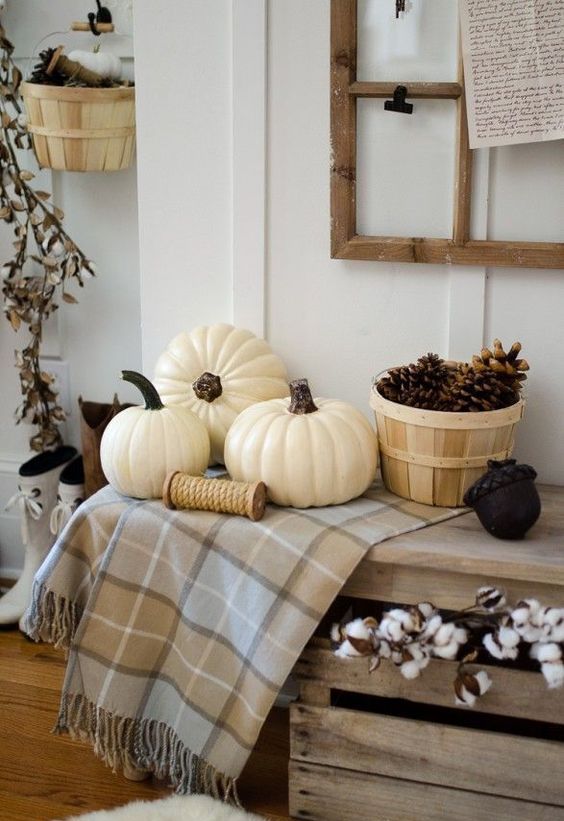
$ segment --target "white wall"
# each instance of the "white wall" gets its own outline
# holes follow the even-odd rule
[[[559,409],[564,401],[560,356],[564,343],[564,271],[512,270],[334,261],[329,260],[329,4],[323,0],[269,0],[268,239],[268,337],[287,359],[292,371],[307,374],[319,392],[344,396],[365,409],[370,377],[385,366],[412,360],[429,349],[445,355],[467,358],[498,335],[507,345],[519,338],[532,369],[528,387],[528,408],[518,436],[516,455],[536,466],[542,481],[564,483],[564,424]],[[563,240],[562,217],[564,206],[563,141],[537,146],[520,146],[491,152],[489,180],[483,151],[477,161],[475,231],[499,239]],[[387,218],[395,203],[397,214],[408,194],[397,184],[395,193],[373,174],[370,185],[382,196],[373,200],[370,218],[376,226]],[[393,133],[388,143],[380,132],[375,145],[395,171],[409,161],[417,147],[399,146]],[[426,209],[440,209],[449,196],[450,180],[437,174],[435,186],[426,186]],[[418,108],[411,118],[396,116],[394,128],[413,128]],[[373,0],[360,4],[363,10],[379,5]],[[425,15],[424,2],[417,7]]]
[[[110,401],[115,390],[123,400],[138,401],[135,390],[118,380],[122,368],[141,369],[141,346],[136,168],[114,174],[42,172],[41,187],[54,193],[55,201],[66,212],[65,225],[70,235],[97,264],[98,276],[73,291],[79,301],[78,305],[62,305],[47,332],[43,352],[69,363],[71,411],[66,427],[66,441],[78,447],[80,443],[77,397],[103,402]],[[20,566],[23,559],[16,513],[3,514],[5,502],[17,488],[17,467],[31,455],[27,443],[33,428],[14,425],[13,413],[20,400],[18,373],[13,364],[13,350],[26,344],[25,328],[15,334],[3,317],[0,323],[0,377],[2,388],[2,402],[0,408],[0,575],[10,575]],[[87,0],[8,0],[8,7],[1,20],[15,46],[20,65],[25,69],[33,47],[45,34],[66,29],[73,19],[85,19],[93,4]],[[131,64],[132,40],[116,36],[113,41],[107,38],[103,48],[113,48]],[[90,35],[57,35],[45,45],[61,42],[77,48],[91,39]],[[114,18],[120,32],[131,33],[133,20],[123,9]],[[12,238],[3,224],[0,233],[0,253],[7,259]],[[28,167],[34,165],[30,156]]]
[[[316,393],[344,397],[369,413],[367,402],[372,375],[388,366],[413,360],[429,349],[450,357],[467,358],[498,335],[507,345],[519,338],[532,365],[527,412],[518,435],[517,456],[536,465],[542,481],[564,483],[564,427],[559,410],[564,404],[560,359],[564,338],[564,272],[336,261],[329,258],[329,0],[190,0],[172,0],[156,23],[149,0],[139,0],[136,9],[137,76],[139,81],[139,124],[141,260],[144,366],[149,371],[169,338],[184,327],[228,319],[264,331],[276,350],[286,359],[292,376],[308,376]],[[508,232],[518,224],[539,239],[563,239],[561,218],[564,200],[561,141],[547,145],[475,153],[474,236],[510,239]],[[415,47],[446,40],[440,26],[452,27],[451,0],[440,0],[441,7],[430,22],[412,15],[428,13],[417,3],[403,27],[384,40],[390,60],[398,49],[416,78]],[[394,142],[402,128],[429,129],[442,140],[443,133],[421,107],[410,123],[390,125],[392,142],[380,146],[391,166],[405,164],[414,175],[417,166],[405,152],[417,152],[415,141],[400,148]],[[402,187],[375,177],[373,184],[382,197],[369,195],[367,217],[377,226],[392,208],[409,207]],[[431,214],[451,198],[452,173],[436,174],[422,206]],[[171,161],[162,161],[163,132],[154,111],[161,105],[167,113],[166,145]],[[429,48],[424,69],[428,79],[435,79],[437,50]],[[361,11],[369,24],[379,0],[362,0]],[[167,83],[155,74],[153,58],[143,59],[151,44]],[[446,49],[441,70],[455,71],[454,51]],[[156,213],[155,202],[167,201],[167,214]],[[445,162],[437,150],[424,162]],[[368,41],[363,66],[371,65]],[[537,173],[529,172],[536,150]],[[266,146],[266,174],[260,163]],[[264,191],[257,195],[257,178]],[[256,266],[264,252],[264,266]]]
[[[231,274],[231,144],[231,0],[195,0],[166,3],[166,12],[156,13],[155,3],[150,0],[137,0],[135,8],[135,37],[138,133],[139,204],[141,269],[141,312],[143,331],[143,362],[146,373],[151,373],[156,357],[174,334],[199,324],[229,320],[232,313]]]

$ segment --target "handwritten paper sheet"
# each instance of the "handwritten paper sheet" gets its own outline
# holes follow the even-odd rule
[[[470,142],[470,148],[564,139],[564,0],[460,0],[462,43]]]

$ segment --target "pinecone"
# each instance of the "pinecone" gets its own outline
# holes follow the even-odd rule
[[[518,394],[522,388],[522,382],[526,380],[528,376],[524,372],[529,370],[529,365],[526,359],[517,359],[522,347],[520,342],[514,342],[507,354],[498,338],[493,341],[493,352],[488,348],[482,349],[480,356],[472,356],[472,366],[476,372],[483,373],[489,370],[493,371],[498,379]]]
[[[39,54],[39,61],[34,67],[28,82],[46,85],[61,86],[65,84],[65,77],[55,70],[48,74],[47,70],[52,60],[56,50],[55,48],[47,48]]]
[[[454,375],[454,380],[450,387],[446,398],[441,409],[454,412],[465,411],[477,412],[494,410],[510,406],[519,400],[518,393],[501,379],[495,371],[485,366],[479,370],[465,363],[461,363]]]
[[[386,399],[393,402],[423,409],[437,410],[441,408],[446,396],[446,389],[449,381],[450,373],[443,359],[433,353],[429,353],[418,359],[417,364],[411,364],[390,369],[387,376],[379,380],[376,387],[379,393]]]

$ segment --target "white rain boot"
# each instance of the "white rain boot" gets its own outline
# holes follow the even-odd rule
[[[51,513],[50,522],[50,529],[55,538],[59,536],[77,508],[83,502],[85,497],[84,472],[82,456],[78,456],[69,462],[60,474],[57,497],[57,502]]]
[[[44,452],[24,463],[19,470],[19,490],[9,501],[6,508],[19,504],[20,510],[22,539],[25,550],[24,566],[18,581],[0,600],[0,625],[17,625],[30,602],[33,580],[36,573],[56,539],[50,530],[50,516],[57,499],[57,489],[60,475],[63,468],[77,453],[75,447],[61,446],[57,450]]]

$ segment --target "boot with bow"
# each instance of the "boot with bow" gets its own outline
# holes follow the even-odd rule
[[[47,451],[27,461],[20,467],[18,492],[10,499],[6,507],[8,509],[18,505],[20,513],[22,540],[25,551],[23,570],[17,582],[0,600],[0,625],[16,625],[27,608],[30,601],[33,581],[35,575],[54,542],[55,538],[50,529],[50,517],[57,500],[57,489],[61,472],[67,463],[77,455],[76,448],[68,446],[62,446],[54,451]]]
[[[60,474],[57,495],[57,502],[51,513],[50,522],[50,529],[55,538],[59,536],[79,505],[84,501],[85,495],[83,461],[82,456],[78,456],[67,464]]]

